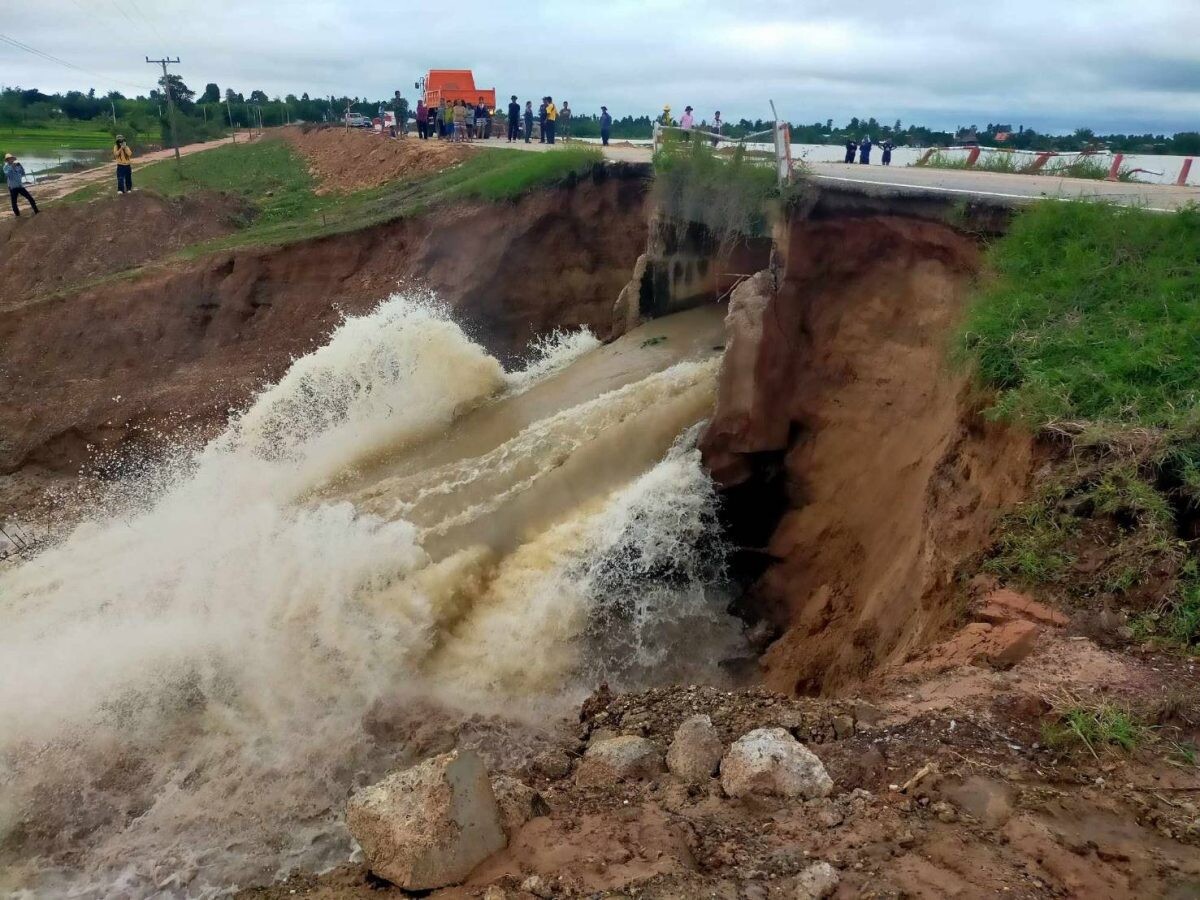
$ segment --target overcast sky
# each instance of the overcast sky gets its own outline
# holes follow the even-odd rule
[[[1045,130],[1160,131],[1200,130],[1200,0],[838,0],[627,0],[512,2],[505,0],[457,0],[443,4],[402,0],[212,0],[202,3],[165,0],[18,0],[5,6],[0,33],[93,73],[85,74],[0,42],[0,83],[53,91],[76,88],[145,93],[156,76],[143,57],[180,56],[178,72],[195,91],[211,80],[240,92],[385,96],[398,87],[412,97],[414,78],[430,67],[474,69],[478,84],[531,100],[548,93],[585,113],[605,103],[616,116],[692,104],[703,118],[719,108],[726,119],[769,117],[768,99],[774,99],[782,118],[805,122],[873,116],[944,127],[1005,121]]]

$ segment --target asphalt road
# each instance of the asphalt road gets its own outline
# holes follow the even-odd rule
[[[1093,199],[1145,207],[1161,211],[1176,209],[1189,203],[1200,203],[1200,188],[1150,184],[1112,182],[1044,176],[1006,174],[978,171],[949,170],[834,163],[813,163],[807,167],[818,182],[879,186],[898,191],[931,192],[992,198],[1017,202],[1048,198],[1069,199]],[[614,161],[649,162],[652,154],[649,147],[615,143],[604,149],[605,157]],[[550,146],[534,143],[490,141],[475,146],[508,147],[535,152],[549,151]]]

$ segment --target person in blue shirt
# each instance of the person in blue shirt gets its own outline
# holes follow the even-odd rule
[[[603,146],[607,146],[609,142],[612,122],[612,117],[608,112],[606,106],[602,106],[601,111],[600,122],[599,120],[601,138]]]
[[[15,216],[20,216],[17,200],[18,196],[23,196],[28,202],[35,216],[39,211],[35,200],[24,186],[25,170],[14,154],[7,153],[4,159],[3,171],[10,196],[11,207]]]
[[[859,144],[859,163],[865,165],[870,165],[870,153],[873,145],[869,136],[865,136]]]
[[[882,165],[886,166],[890,166],[893,151],[895,147],[894,143],[889,138],[881,145],[882,149]]]

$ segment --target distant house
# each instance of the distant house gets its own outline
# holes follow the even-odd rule
[[[977,131],[973,128],[969,129],[960,129],[955,136],[954,144],[960,146],[977,146],[979,142]]]
[[[1011,136],[1010,132],[1006,131],[998,131],[995,135],[995,140],[998,142],[1005,142],[1009,140]]]

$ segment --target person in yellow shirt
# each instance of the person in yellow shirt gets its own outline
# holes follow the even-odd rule
[[[116,135],[113,156],[116,162],[117,178],[117,192],[123,194],[133,190],[132,181],[132,173],[131,162],[134,155],[122,135]]]
[[[558,114],[557,109],[551,97],[547,97],[546,113],[547,143],[553,145],[555,142],[555,133]]]

